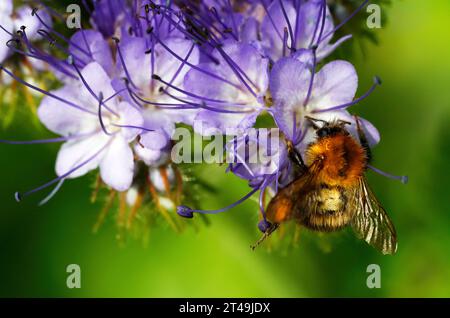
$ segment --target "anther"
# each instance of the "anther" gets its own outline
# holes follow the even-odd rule
[[[178,206],[177,209],[177,214],[180,216],[187,218],[193,218],[194,214],[192,209],[186,206]]]
[[[272,226],[272,224],[266,220],[262,220],[258,223],[258,227],[259,229],[262,233],[266,233],[268,229]]]
[[[374,84],[379,85],[379,86],[382,85],[382,81],[380,77],[378,76],[374,76]]]

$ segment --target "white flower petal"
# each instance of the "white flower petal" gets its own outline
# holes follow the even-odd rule
[[[100,172],[102,180],[114,189],[121,192],[129,189],[132,183],[134,172],[134,160],[132,151],[129,145],[124,138],[120,136],[116,136],[109,146],[100,164]]]

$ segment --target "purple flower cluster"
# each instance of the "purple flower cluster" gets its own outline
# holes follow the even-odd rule
[[[61,137],[45,140],[35,140],[28,143],[63,142],[56,160],[57,178],[35,189],[15,196],[19,199],[56,183],[58,189],[64,180],[79,177],[98,168],[103,182],[117,192],[129,191],[132,198],[137,185],[139,166],[148,166],[147,179],[151,181],[151,171],[169,163],[173,137],[177,124],[193,125],[199,135],[206,134],[205,129],[213,128],[224,134],[232,127],[242,132],[232,141],[238,148],[247,148],[251,142],[262,147],[258,139],[249,138],[247,131],[255,126],[258,116],[270,116],[281,132],[279,141],[282,146],[275,149],[271,144],[265,145],[272,161],[263,165],[244,161],[231,163],[228,170],[249,182],[252,191],[229,207],[213,211],[194,210],[186,206],[178,206],[178,214],[189,218],[195,213],[218,213],[238,204],[259,191],[261,212],[264,220],[264,197],[267,191],[275,192],[292,179],[294,172],[286,150],[287,141],[302,152],[315,136],[305,116],[328,121],[338,119],[351,122],[350,131],[355,134],[355,121],[347,109],[369,95],[380,82],[377,78],[367,93],[355,100],[358,81],[356,71],[351,63],[340,60],[322,63],[329,55],[352,35],[333,40],[334,34],[345,22],[335,26],[325,0],[256,0],[252,1],[212,0],[196,1],[104,0],[85,3],[84,12],[90,15],[90,25],[76,31],[70,38],[52,27],[50,17],[61,18],[51,9],[44,6],[30,11],[19,23],[10,19],[12,7],[10,2],[1,5],[0,59],[13,53],[21,54],[47,65],[62,85],[59,89],[47,91],[16,76],[13,71],[1,65],[0,70],[25,85],[45,95],[38,109],[39,120],[51,131]],[[367,120],[359,119],[373,146],[380,141],[378,131]],[[31,40],[36,36],[48,42],[47,49],[37,48]],[[16,45],[2,46],[13,41]],[[368,2],[363,0],[360,9]]]

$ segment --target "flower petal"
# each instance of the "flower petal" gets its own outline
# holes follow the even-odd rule
[[[121,102],[118,106],[118,112],[120,116],[120,125],[126,126],[139,127],[143,127],[144,123],[144,119],[140,111],[126,102]],[[122,127],[121,132],[122,136],[129,142],[136,138],[138,134],[143,130],[139,128],[132,128]]]
[[[12,37],[11,35],[6,32],[2,29],[0,29],[0,63],[2,63],[8,56],[11,52],[9,48],[6,44]],[[13,22],[9,16],[4,16],[0,14],[0,25],[8,31],[12,33],[13,31],[14,25],[13,27]]]
[[[147,132],[142,134],[141,137],[140,142],[145,148],[153,150],[160,150],[164,148],[168,143],[169,141],[169,137],[162,131],[150,131],[152,132]]]
[[[105,154],[105,152],[100,153],[93,158],[92,157],[108,143],[108,138],[104,133],[99,133],[93,136],[79,140],[70,141],[63,144],[58,153],[56,164],[56,172],[58,176],[62,176],[87,160],[91,158],[91,160],[69,175],[68,178],[77,178],[98,167],[99,164]]]
[[[342,37],[334,43],[333,44],[321,45],[317,51],[317,60],[319,60],[319,61],[327,57],[338,47],[343,43],[348,40],[352,38],[352,36],[351,34]]]
[[[274,103],[272,110],[273,115],[279,127],[288,137],[293,138],[294,114],[298,114],[302,113],[304,108],[303,104],[306,98],[311,77],[311,73],[307,65],[294,58],[283,58],[273,66],[270,78],[270,90]],[[297,119],[299,119],[300,114]]]
[[[92,91],[99,97],[102,93],[105,100],[116,93],[112,86],[110,78],[104,69],[100,64],[96,62],[92,62],[87,65],[80,71]],[[83,86],[83,88],[78,94],[78,99],[80,98],[88,103],[85,106],[90,108],[92,110],[97,111],[98,107],[98,100],[92,96],[87,87]],[[105,104],[112,110],[116,110],[116,101],[118,100],[114,98],[110,100]]]
[[[18,30],[23,26],[27,26],[25,30],[28,39],[33,41],[39,39],[40,37],[37,32],[40,29],[45,27],[43,25],[37,17],[32,14],[33,8],[29,6],[25,5],[14,10],[15,24],[15,29]],[[46,10],[40,10],[38,14],[40,18],[47,26],[52,27],[52,21],[51,17]]]
[[[95,115],[81,111],[49,96],[47,96],[42,100],[38,110],[38,116],[41,122],[51,131],[60,135],[66,136],[74,134],[86,133],[93,132],[98,126],[98,119]],[[55,95],[70,101],[77,100],[73,97],[77,91],[74,87],[67,86],[52,92]]]
[[[111,49],[108,43],[99,32],[92,30],[80,30],[71,37],[71,43],[69,46],[69,51],[74,57],[78,67],[83,68],[88,64],[94,61],[98,62],[110,76],[114,74],[112,54],[111,53]],[[82,51],[89,53],[89,57],[78,48],[84,49]]]
[[[326,109],[332,107],[341,105],[352,101],[356,93],[358,85],[358,77],[355,69],[353,65],[346,61],[338,60],[326,64],[315,76],[311,99],[308,104],[308,110],[313,111],[313,110]]]
[[[182,88],[185,75],[191,68],[178,59],[171,53],[161,45],[157,45],[155,48],[155,52],[158,63],[156,64],[154,73],[162,77],[165,81],[170,82],[175,86]],[[188,62],[195,65],[199,63],[199,51],[197,47],[193,45],[192,41],[176,38],[172,38],[166,41],[165,45],[179,57],[183,60],[189,55]],[[177,91],[170,90],[178,95],[180,94]]]
[[[13,10],[13,0],[2,0],[0,3],[0,16],[8,16],[12,14]]]
[[[100,174],[103,181],[117,191],[124,191],[130,188],[134,174],[134,160],[132,151],[129,145],[124,138],[117,135],[109,146],[105,155],[100,163]]]
[[[168,154],[166,152],[158,150],[154,150],[147,148],[145,148],[138,144],[134,145],[134,150],[137,155],[146,165],[151,166],[157,166],[162,163],[167,161]]]

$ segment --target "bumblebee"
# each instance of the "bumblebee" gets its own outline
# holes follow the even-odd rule
[[[384,254],[395,254],[397,247],[397,236],[393,224],[369,187],[364,175],[371,157],[371,151],[366,137],[356,116],[356,123],[359,141],[352,137],[345,127],[349,122],[339,120],[328,122],[308,117],[307,118],[316,131],[316,141],[310,144],[307,148],[304,162],[301,155],[290,142],[286,142],[290,159],[299,167],[300,173],[297,178],[277,193],[271,200],[267,208],[267,219],[271,222],[262,239],[271,234],[281,223],[292,220],[305,227],[315,231],[328,232],[339,230],[347,226],[351,226],[357,236],[361,238]],[[318,122],[323,123],[319,128]]]

